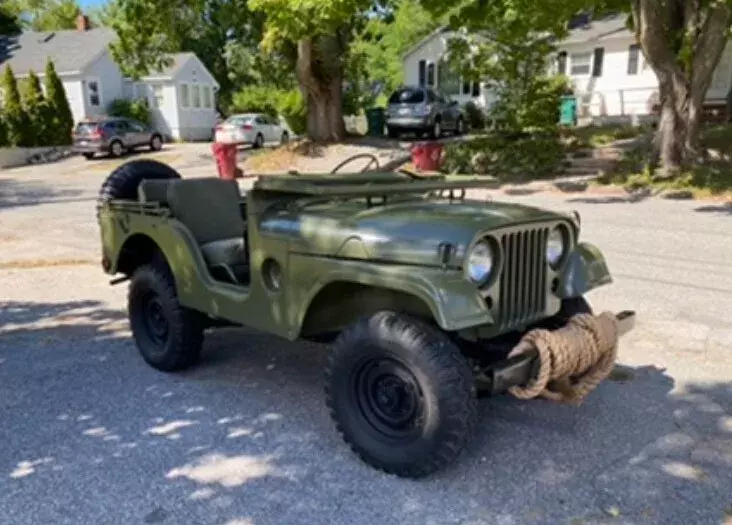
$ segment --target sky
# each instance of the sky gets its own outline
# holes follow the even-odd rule
[[[78,3],[82,9],[84,9],[90,7],[97,7],[102,5],[107,2],[105,1],[107,0],[77,0]]]

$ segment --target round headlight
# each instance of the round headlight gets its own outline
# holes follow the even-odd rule
[[[493,254],[490,245],[484,241],[480,241],[474,246],[467,259],[467,269],[469,277],[474,283],[484,283],[490,277],[493,265]]]
[[[546,254],[547,260],[551,266],[556,266],[564,254],[565,248],[565,235],[560,227],[555,227],[549,234],[547,241],[547,249]]]

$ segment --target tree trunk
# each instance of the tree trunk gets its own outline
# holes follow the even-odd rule
[[[310,139],[317,142],[337,142],[345,139],[346,133],[342,105],[342,82],[343,76],[342,59],[343,51],[335,37],[324,37],[317,43],[310,39],[304,39],[298,42],[297,75],[300,89],[307,104],[307,134]]]
[[[661,106],[661,114],[654,142],[662,176],[673,176],[702,157],[699,145],[699,133],[704,101],[715,71],[727,43],[729,27],[732,20],[732,9],[722,1],[703,8],[700,2],[660,2],[656,0],[632,0],[632,17],[636,35],[646,58],[658,77]]]

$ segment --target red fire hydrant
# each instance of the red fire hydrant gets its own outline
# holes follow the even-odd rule
[[[242,176],[242,171],[237,166],[237,151],[236,144],[222,143],[214,143],[212,146],[212,150],[216,163],[218,175],[221,178],[227,180],[233,180]]]
[[[424,142],[411,147],[412,161],[416,169],[427,171],[438,171],[442,164],[443,156],[443,144],[436,142]]]

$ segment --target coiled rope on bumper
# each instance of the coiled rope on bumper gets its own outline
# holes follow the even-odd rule
[[[533,351],[538,352],[539,368],[537,376],[526,385],[511,387],[508,392],[519,399],[531,399],[539,396],[554,401],[578,405],[610,374],[616,361],[619,337],[617,320],[614,314],[606,312],[596,316],[588,314],[577,314],[570,318],[566,325],[557,330],[535,329],[528,332],[509,354],[509,358]]]

